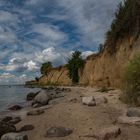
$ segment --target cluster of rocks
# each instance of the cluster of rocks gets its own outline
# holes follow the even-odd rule
[[[62,88],[48,87],[50,88],[42,89],[41,91],[34,93],[29,93],[26,98],[27,101],[31,101],[32,103],[32,107],[38,109],[34,109],[28,112],[27,115],[39,115],[45,112],[44,111],[44,110],[50,107],[49,102],[49,101],[54,99],[57,98],[64,97],[63,93],[70,92],[71,90],[67,88]],[[16,124],[21,121],[21,119],[20,117],[16,117],[6,116],[2,118],[0,118],[0,136],[1,140],[28,140],[28,136],[20,132],[32,130],[34,129],[34,126],[32,125],[26,125],[22,127],[17,130],[16,129],[15,124]],[[67,129],[61,127],[60,129],[58,128],[57,127],[56,132],[57,133],[56,137],[58,135],[60,134],[61,136],[65,135],[64,136],[69,134]],[[23,107],[19,105],[14,105],[8,108],[11,111],[17,111],[22,109]],[[50,130],[46,133],[46,137],[52,134],[50,133],[52,132],[54,132]],[[41,108],[38,108],[39,107]]]

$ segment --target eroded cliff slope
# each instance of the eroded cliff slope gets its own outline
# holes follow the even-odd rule
[[[121,85],[121,77],[126,63],[136,54],[140,53],[140,37],[136,38],[138,39],[134,39],[132,38],[128,37],[118,42],[116,46],[116,51],[112,54],[110,54],[108,50],[108,46],[105,47],[102,52],[99,52],[101,53],[95,55],[95,54],[90,56],[86,59],[84,67],[82,71],[80,71],[80,79],[79,84],[93,86],[103,86],[120,87]],[[65,65],[61,67],[53,69],[52,70],[48,75],[49,76],[43,76],[39,79],[39,83],[42,84],[51,84],[66,85],[70,85],[72,84],[71,81],[68,76],[68,71]]]

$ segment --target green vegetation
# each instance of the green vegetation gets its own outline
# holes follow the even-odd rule
[[[113,90],[115,89],[104,87],[103,87],[98,90],[96,91],[99,92],[106,93],[112,90]]]
[[[49,74],[48,73],[52,68],[52,63],[50,62],[45,62],[47,63],[43,63],[40,70],[41,74],[45,75]]]
[[[133,36],[133,37],[137,38],[140,32],[140,1],[138,0],[124,0],[124,2],[122,2],[118,5],[118,9],[116,13],[115,12],[115,17],[113,21],[110,29],[107,33],[106,38],[106,45],[109,46],[109,52],[111,53],[115,52],[116,48],[115,49],[117,41],[122,39],[126,36],[130,36],[129,37]]]
[[[122,99],[124,101],[128,103],[134,104],[137,105],[139,104],[140,94],[140,55],[136,55],[128,64],[125,69],[123,76],[123,89],[124,93]]]
[[[84,62],[81,56],[81,52],[77,51],[75,51],[72,55],[71,59],[68,60],[68,62],[67,67],[69,71],[68,76],[69,74],[70,79],[72,79],[72,82],[75,84],[79,82],[79,69],[83,67],[81,66],[83,66]]]

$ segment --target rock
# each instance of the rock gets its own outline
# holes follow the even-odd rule
[[[40,115],[44,113],[44,110],[38,109],[30,111],[26,114],[29,115]]]
[[[4,135],[1,137],[1,140],[28,140],[28,136],[26,134],[14,133],[8,133]]]
[[[48,104],[49,100],[49,95],[45,92],[47,91],[43,90],[39,93],[38,93],[37,97],[36,95],[33,101],[33,104],[31,105],[38,104],[39,104],[43,106],[44,105]]]
[[[8,109],[14,111],[20,110],[23,108],[19,105],[15,105],[11,107]]]
[[[6,122],[10,124],[14,124],[12,125],[16,124],[21,121],[21,118],[19,117],[15,117],[7,116],[3,118],[2,117],[1,121]]]
[[[85,105],[92,106],[96,106],[96,104],[95,100],[93,96],[89,96],[91,97],[82,97],[82,103]]]
[[[19,117],[13,117],[15,118],[11,118],[13,119],[11,120],[7,123],[14,124],[14,125],[20,122],[21,120],[21,118]]]
[[[35,93],[31,93],[33,92],[29,93],[28,92],[26,99],[28,101],[30,101],[34,99],[35,97],[35,95],[36,97],[39,92]]]
[[[140,117],[132,117],[124,116],[120,116],[118,119],[118,123],[123,124],[135,125],[139,125],[140,123]]]
[[[74,131],[68,128],[60,127],[51,127],[47,132],[45,136],[48,137],[64,137],[69,135]]]
[[[3,118],[1,118],[1,121],[6,122],[8,122],[12,120],[14,118],[10,116],[6,116]]]
[[[35,129],[34,128],[34,126],[32,125],[26,125],[22,127],[18,130],[17,131],[17,132],[28,131]]]
[[[136,108],[129,108],[127,111],[127,116],[130,117],[140,117],[140,109]]]
[[[94,134],[94,137],[98,140],[107,140],[118,137],[121,133],[121,129],[119,127],[115,126],[111,126],[111,127],[106,128],[102,130],[98,131]]]
[[[4,134],[11,132],[15,132],[16,130],[15,126],[2,121],[0,121],[0,137]]]
[[[96,104],[97,105],[101,104],[105,104],[108,103],[108,99],[105,97],[100,96],[102,97],[97,97],[95,98]]]

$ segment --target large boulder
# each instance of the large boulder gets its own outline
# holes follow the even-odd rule
[[[11,132],[15,132],[16,130],[15,126],[10,124],[3,121],[0,121],[0,137],[4,134]]]
[[[129,108],[127,111],[127,116],[130,117],[140,117],[140,108]]]
[[[28,140],[28,136],[26,134],[14,133],[8,133],[4,135],[1,137],[1,140]]]
[[[48,104],[49,100],[49,95],[45,92],[47,91],[43,90],[41,92],[36,95],[33,101],[33,104],[31,105],[38,104],[39,104],[43,106],[44,105]]]
[[[64,137],[69,135],[74,131],[72,129],[61,127],[51,127],[47,132],[45,136],[48,137]]]
[[[88,96],[90,97],[82,97],[82,103],[85,105],[92,106],[96,106],[96,102],[94,97],[92,96]]]
[[[94,137],[98,140],[110,140],[117,137],[121,134],[121,129],[119,127],[115,126],[110,126],[112,127],[105,128],[99,131],[97,131],[94,135]]]

